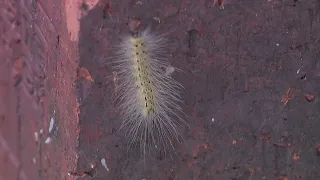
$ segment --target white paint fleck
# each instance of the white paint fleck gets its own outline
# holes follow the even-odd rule
[[[154,17],[152,18],[160,24],[161,22],[159,17]]]
[[[278,43],[275,45],[279,47],[279,43]]]
[[[297,74],[299,74],[300,70],[299,68],[297,71]]]
[[[95,164],[91,163],[90,166],[93,170],[95,168]]]
[[[51,141],[51,137],[48,137],[45,142],[45,144],[49,144]]]
[[[33,159],[32,159],[34,164],[36,164],[36,158],[34,156]]]
[[[40,129],[40,134],[43,134],[43,129]]]
[[[232,144],[236,144],[238,142],[234,139],[232,142]]]
[[[165,71],[165,75],[168,76],[172,74],[175,70],[175,68],[171,66],[167,66],[169,67],[166,67]]]
[[[49,126],[49,133],[53,130],[54,122],[54,118],[51,118]]]
[[[215,121],[213,117],[212,118],[212,122],[214,122]]]
[[[103,157],[101,160],[101,164],[105,167],[108,172],[109,170],[109,168],[107,166],[106,161]]]
[[[34,132],[35,141],[38,142],[39,138],[38,133],[36,132]]]

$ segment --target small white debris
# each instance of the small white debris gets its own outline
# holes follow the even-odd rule
[[[136,4],[137,6],[138,4],[142,6],[143,3],[141,1],[137,1]]]
[[[45,142],[45,144],[49,144],[51,141],[51,137],[48,137]]]
[[[90,165],[91,169],[94,169],[95,168],[95,164],[91,163]]]
[[[278,43],[275,45],[279,47],[279,43]]]
[[[105,167],[108,172],[109,170],[109,168],[107,166],[106,161],[103,157],[101,160],[101,164]]]
[[[71,173],[69,171],[68,174],[69,178],[71,175]]]
[[[175,70],[175,68],[171,66],[167,66],[169,67],[166,67],[165,71],[165,75],[168,76],[174,72]]]
[[[39,138],[39,136],[37,132],[34,132],[35,141],[38,142]]]
[[[232,144],[236,144],[238,142],[234,139],[232,142]]]
[[[214,122],[214,118],[212,116],[212,122]]]
[[[297,74],[299,74],[300,70],[299,68],[297,71]]]
[[[40,129],[40,134],[43,134],[43,129]]]
[[[154,21],[155,19],[160,25],[160,21],[161,22],[159,17],[153,17]]]
[[[49,126],[49,133],[53,130],[54,122],[54,118],[51,118]]]
[[[34,164],[36,164],[36,158],[34,156],[33,159],[32,159]]]

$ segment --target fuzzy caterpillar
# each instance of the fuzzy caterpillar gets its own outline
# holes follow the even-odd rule
[[[165,72],[165,68],[169,67],[168,56],[169,51],[167,39],[162,35],[158,35],[150,32],[150,29],[146,29],[139,34],[125,37],[122,41],[117,49],[116,55],[114,59],[114,67],[117,73],[118,80],[119,84],[116,90],[119,102],[119,107],[122,112],[123,121],[120,129],[126,128],[126,136],[130,143],[129,147],[134,144],[138,143],[140,149],[145,154],[146,150],[151,147],[158,147],[162,145],[174,148],[174,141],[177,140],[179,142],[180,135],[177,130],[177,125],[184,122],[180,115],[184,114],[179,104],[181,103],[180,92],[183,86]]]

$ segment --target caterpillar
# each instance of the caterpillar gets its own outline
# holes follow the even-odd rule
[[[138,148],[145,154],[147,150],[153,147],[158,148],[163,147],[165,150],[168,146],[175,149],[175,142],[181,142],[182,137],[176,128],[184,121],[182,117],[185,116],[180,105],[183,102],[180,95],[183,86],[171,77],[172,67],[169,62],[169,56],[170,50],[168,38],[163,34],[153,33],[149,27],[139,33],[125,36],[117,47],[113,61],[113,67],[117,74],[117,78],[118,84],[116,90],[117,93],[118,107],[122,113],[122,122],[120,130],[125,129],[125,136],[129,143],[129,149],[134,145],[138,145]]]

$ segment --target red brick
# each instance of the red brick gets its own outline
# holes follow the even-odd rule
[[[0,179],[19,179],[23,180],[32,179],[66,179],[68,171],[76,169],[76,157],[77,123],[76,98],[74,94],[73,83],[75,79],[74,73],[77,65],[75,61],[77,58],[75,48],[68,38],[63,9],[64,1],[30,1],[24,0],[8,1],[0,1],[0,14],[1,18],[0,25],[0,39],[0,138],[0,150],[1,154],[0,165],[1,175]],[[53,143],[47,144],[43,143],[48,135],[49,120],[53,115],[52,110],[56,110],[56,124],[60,127],[56,134],[51,134]],[[14,86],[16,82],[12,74],[14,70],[13,63],[18,60],[23,60],[22,72],[16,71],[15,75],[21,75],[22,81]],[[40,137],[37,145],[34,135],[36,131]],[[60,46],[56,46],[56,40],[60,33]],[[40,128],[45,132],[40,136]],[[36,157],[36,164],[32,161]]]
[[[4,138],[0,135],[0,175],[0,179],[17,179],[17,178],[19,174],[19,160],[11,151],[8,144]]]

